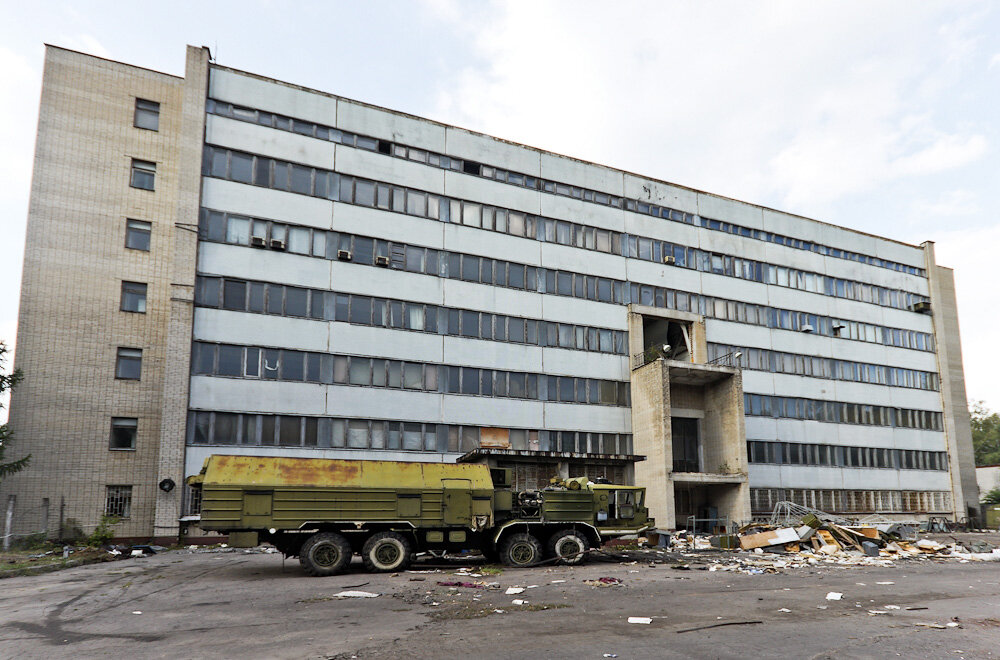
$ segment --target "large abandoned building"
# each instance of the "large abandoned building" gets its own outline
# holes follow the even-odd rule
[[[941,515],[962,518],[977,501],[952,272],[936,264],[933,244],[911,245],[586,162],[218,65],[206,49],[189,47],[184,78],[51,47],[46,52],[15,359],[26,378],[13,396],[10,421],[20,451],[34,455],[31,468],[2,482],[3,502],[13,497],[15,532],[55,531],[69,521],[89,529],[106,513],[121,517],[119,536],[172,536],[197,505],[182,484],[212,453],[485,462],[514,468],[518,487],[541,487],[554,475],[602,477],[647,486],[647,503],[661,528],[743,521],[785,499],[833,512],[908,518]]]

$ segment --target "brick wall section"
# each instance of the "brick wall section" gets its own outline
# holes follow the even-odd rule
[[[166,331],[166,351],[170,358],[164,369],[163,390],[159,447],[158,480],[170,478],[178,485],[172,492],[156,491],[154,534],[159,537],[177,536],[182,502],[186,421],[189,397],[191,340],[193,323],[194,286],[197,254],[197,233],[192,231],[198,222],[201,182],[200,166],[205,123],[205,102],[208,79],[209,54],[207,49],[188,46],[182,113],[182,127],[178,153],[179,162],[191,164],[179,172],[177,204],[175,218],[169,322]]]
[[[25,380],[11,398],[10,424],[16,438],[17,454],[31,452],[31,468],[3,481],[0,491],[17,495],[16,533],[40,530],[42,497],[51,500],[50,532],[55,534],[61,498],[65,501],[65,517],[75,519],[89,532],[104,512],[106,484],[133,485],[131,517],[115,528],[116,536],[151,536],[160,453],[165,367],[176,358],[166,350],[171,304],[177,218],[181,192],[185,89],[183,79],[49,46],[46,54],[28,221],[15,365],[24,370]],[[138,417],[139,421],[136,451],[109,451],[111,416]],[[141,381],[117,381],[114,376],[116,350],[120,346],[143,348]],[[121,281],[148,283],[146,314],[119,311]],[[125,218],[152,222],[151,251],[124,249]],[[160,103],[159,132],[134,128],[133,115],[136,96]],[[155,192],[129,187],[132,157],[157,163]]]

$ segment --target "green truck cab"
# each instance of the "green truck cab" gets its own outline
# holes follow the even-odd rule
[[[201,494],[200,528],[224,533],[256,535],[258,542],[269,542],[288,557],[298,556],[305,571],[314,576],[331,575],[343,571],[357,553],[371,571],[398,571],[407,567],[416,553],[442,554],[449,551],[474,550],[512,566],[530,566],[548,557],[565,564],[581,563],[587,550],[611,538],[639,534],[654,526],[644,505],[644,488],[593,483],[584,477],[559,482],[539,491],[513,490],[511,470],[482,465],[276,457],[213,455],[207,459],[201,472],[186,481]]]

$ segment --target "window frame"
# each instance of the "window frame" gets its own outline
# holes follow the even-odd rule
[[[136,97],[135,102],[133,118],[133,126],[143,130],[149,130],[155,132],[159,132],[159,121],[161,104],[158,102]],[[154,126],[146,126],[140,124],[140,117],[148,118],[152,116]],[[147,107],[142,107],[144,103]]]
[[[138,418],[132,417],[111,417],[111,423],[109,441],[109,451],[136,451],[136,447],[138,438]],[[131,441],[130,446],[116,446],[115,440],[116,430],[126,429],[131,431]],[[121,422],[132,422],[132,424],[121,424]]]
[[[121,380],[140,381],[142,373],[142,357],[143,349],[139,348],[118,346],[116,351],[115,372],[115,380]],[[127,367],[134,364],[137,368],[137,374],[135,377],[122,375],[123,367]]]
[[[147,313],[148,304],[148,284],[146,283],[123,280],[121,285],[120,302],[120,311],[143,314]],[[136,288],[142,286],[141,299],[137,298],[138,304],[132,309],[126,306],[126,295],[139,296],[140,294]],[[132,286],[134,290],[127,290]]]
[[[156,167],[156,162],[144,160],[133,157],[131,159],[129,184],[131,188],[150,191],[155,191]],[[144,185],[147,180],[143,177],[148,177],[148,186]],[[142,178],[137,179],[137,174],[140,174]]]
[[[130,218],[126,218],[125,241],[125,248],[140,251],[150,252],[151,248],[151,236],[152,222]],[[138,246],[131,244],[130,237],[136,237],[145,238],[145,247]]]

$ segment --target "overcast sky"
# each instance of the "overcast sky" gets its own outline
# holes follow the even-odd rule
[[[258,1],[149,3],[129,9],[116,2],[36,2],[6,3],[0,26],[0,339],[14,344],[25,228],[44,49],[48,43],[182,76],[186,44],[209,46],[219,63],[720,194],[913,243],[935,240],[939,264],[955,267],[968,395],[1000,409],[1000,352],[993,344],[1000,293],[994,268],[1000,248],[1000,225],[996,217],[1000,184],[1000,6],[986,2],[583,2],[296,2]]]

